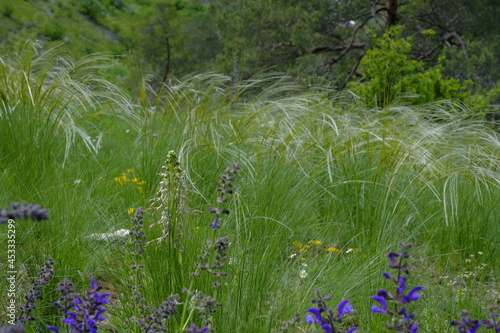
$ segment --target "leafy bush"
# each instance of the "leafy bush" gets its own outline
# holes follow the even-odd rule
[[[14,6],[13,8],[12,4],[4,4],[1,8],[0,10],[2,15],[5,17],[11,17],[14,11]]]
[[[426,69],[424,62],[408,58],[412,46],[410,37],[400,38],[401,26],[392,29],[380,39],[374,41],[374,47],[366,52],[366,56],[361,60],[359,68],[363,75],[363,82],[351,82],[348,86],[353,92],[361,97],[365,103],[371,106],[385,107],[395,102],[404,104],[415,105],[443,99],[457,99],[463,101],[469,96],[467,90],[473,82],[469,81],[460,82],[455,79],[446,79],[443,75],[443,68],[440,64]]]
[[[80,7],[80,12],[88,17],[93,20],[97,20],[102,17],[103,17],[105,13],[105,9],[101,3],[97,0],[79,0],[78,3]]]
[[[41,32],[44,36],[46,36],[50,41],[54,41],[61,40],[65,37],[64,28],[55,20],[53,21],[48,21],[44,26]]]

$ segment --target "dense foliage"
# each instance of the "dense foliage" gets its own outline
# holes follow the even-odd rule
[[[1,299],[0,332],[261,332],[293,331],[298,332],[452,332],[499,331],[500,265],[500,140],[498,118],[500,42],[497,35],[499,9],[494,0],[434,0],[403,2],[396,0],[272,0],[0,0],[0,248],[0,269],[8,274],[0,286]]]
[[[413,102],[446,98],[457,98],[463,100],[463,93],[488,94],[489,90],[496,87],[500,74],[497,64],[500,60],[500,41],[498,37],[498,7],[493,0],[470,1],[434,0],[415,2],[403,2],[395,0],[304,1],[182,0],[57,0],[45,1],[27,0],[14,2],[2,0],[0,4],[2,25],[0,31],[4,48],[9,48],[28,37],[47,41],[64,42],[76,57],[94,52],[108,51],[117,56],[115,63],[106,70],[106,77],[136,93],[144,75],[151,74],[157,82],[165,81],[171,74],[178,77],[197,71],[215,71],[231,76],[234,81],[244,80],[265,71],[286,72],[304,83],[321,82],[342,88],[350,81],[369,82],[365,90],[370,90],[373,85],[373,61],[391,62],[397,50],[380,47],[384,42],[405,47],[402,51],[408,60],[397,73],[389,69],[384,75],[390,77],[385,84],[411,85],[404,91],[397,87],[374,104],[384,106],[387,98],[399,97],[399,93],[423,94]],[[420,81],[419,74],[424,75],[424,81],[429,80],[433,91],[411,86]],[[497,101],[497,92],[489,94],[485,104]],[[410,70],[414,79],[400,80]],[[391,33],[390,28],[400,25],[398,34]]]

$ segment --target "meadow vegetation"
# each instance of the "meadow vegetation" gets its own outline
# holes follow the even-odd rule
[[[408,261],[408,285],[421,286],[419,301],[410,305],[414,323],[424,332],[453,332],[450,321],[458,319],[461,309],[468,309],[473,318],[487,318],[481,308],[499,303],[500,249],[500,139],[495,127],[461,101],[448,99],[409,105],[392,103],[381,107],[367,105],[349,90],[339,92],[324,86],[303,86],[281,73],[262,74],[236,83],[228,76],[213,73],[195,74],[152,86],[145,79],[138,83],[138,97],[134,99],[99,75],[107,60],[99,54],[73,59],[60,48],[45,48],[35,43],[26,43],[21,51],[2,56],[0,60],[0,176],[2,216],[7,216],[12,202],[38,203],[51,218],[39,222],[19,219],[15,225],[17,285],[16,303],[22,305],[44,261],[51,271],[30,315],[34,318],[25,324],[26,332],[45,332],[48,326],[62,327],[57,290],[76,290],[83,300],[89,283],[91,294],[98,292],[105,319],[97,324],[103,332],[153,332],[151,321],[155,314],[169,332],[196,331],[192,324],[221,332],[276,332],[299,312],[300,321],[289,328],[293,332],[315,332],[318,328],[303,321],[316,289],[338,301],[349,299],[354,311],[344,303],[341,333],[357,326],[359,332],[383,332],[386,318],[369,310],[376,299],[368,298],[389,285],[382,275],[387,266],[387,252],[396,251],[401,242],[413,244]],[[7,227],[0,224],[1,246],[7,250]],[[0,267],[6,271],[7,253],[1,250]],[[0,293],[5,296],[9,285],[1,282]],[[1,312],[0,322],[8,322],[7,312]],[[112,236],[96,238],[95,233]]]

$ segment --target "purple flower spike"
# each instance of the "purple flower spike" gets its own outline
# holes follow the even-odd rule
[[[385,272],[383,272],[383,277],[386,279],[391,279],[392,277],[389,273]]]
[[[322,323],[321,318],[321,313],[320,309],[315,308],[311,308],[306,311],[309,312],[316,316],[316,318],[312,317],[312,315],[307,315],[306,318],[306,322],[309,323],[321,324]]]
[[[372,296],[370,297],[380,303],[380,307],[378,307],[375,305],[374,304],[371,308],[371,312],[374,313],[379,313],[386,314],[387,312],[387,303],[384,297],[380,296]]]
[[[322,325],[321,328],[322,329],[323,329],[325,333],[332,333],[332,330],[329,324],[327,323],[326,323]]]
[[[352,306],[349,302],[351,300],[344,300],[340,302],[338,306],[338,313],[340,317],[344,316],[345,314],[354,312],[354,308]]]
[[[401,303],[408,303],[411,301],[415,301],[419,299],[420,297],[421,296],[417,293],[423,288],[420,286],[416,286],[418,287],[415,287],[410,291],[408,295],[403,296]]]
[[[60,333],[57,327],[53,326],[48,326],[47,329],[50,330],[51,330],[56,333]]]
[[[391,252],[388,253],[387,256],[391,263],[395,262],[395,257],[399,257],[400,255],[399,253],[391,251]]]
[[[219,218],[216,216],[213,221],[211,225],[210,226],[215,229],[215,228],[219,228],[220,226],[219,222]]]
[[[347,333],[351,333],[357,330],[358,328],[357,327],[354,327],[350,328],[347,332]]]
[[[320,324],[321,322],[321,321],[317,319],[310,314],[306,315],[305,319],[306,323],[311,324]]]
[[[402,276],[400,276],[397,285],[397,289],[398,295],[401,295],[406,289],[406,279]]]
[[[385,299],[389,298],[388,297],[388,292],[385,290],[382,289],[377,292],[377,296],[380,296],[384,298]]]
[[[407,321],[409,321],[414,318],[414,314],[410,314],[410,315],[408,314],[405,307],[402,307],[400,311],[400,313],[405,317],[403,318]]]
[[[418,331],[419,327],[414,325],[411,327],[411,333],[416,333]]]
[[[474,327],[467,331],[467,333],[476,333],[476,330],[483,324],[480,322],[478,323],[474,326]]]

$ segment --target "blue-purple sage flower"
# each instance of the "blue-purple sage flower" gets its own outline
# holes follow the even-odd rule
[[[28,291],[24,298],[26,302],[20,306],[21,314],[18,316],[17,321],[24,323],[35,320],[31,315],[31,311],[36,308],[36,301],[42,299],[42,293],[43,287],[47,285],[54,276],[54,272],[53,267],[55,265],[55,261],[50,257],[43,265],[38,273],[39,277],[34,280],[33,284]]]
[[[7,207],[0,209],[0,224],[4,224],[8,222],[9,219],[18,220],[23,220],[30,219],[34,221],[40,221],[50,219],[45,209],[42,209],[40,205],[28,204],[25,202],[22,203],[14,202],[11,204],[11,208]]]
[[[188,333],[200,333],[213,332],[213,329],[211,329],[208,327],[199,328],[193,323],[191,323],[191,326],[185,330]]]
[[[483,325],[482,329],[491,330],[495,332],[500,332],[500,314],[496,310],[500,308],[498,305],[484,307],[482,311],[487,311],[489,319],[484,319],[480,321],[472,318],[467,310],[462,310],[460,313],[460,320],[454,320],[450,322],[450,326],[455,326],[456,331],[460,333],[476,333],[477,329]]]
[[[467,310],[462,310],[460,313],[460,320],[452,320],[450,323],[451,326],[455,326],[457,332],[462,333],[476,333],[476,331],[482,324],[479,320],[475,319],[472,318]]]
[[[498,313],[498,309],[500,309],[500,306],[496,305],[493,306],[489,306],[482,309],[485,311],[489,312],[488,317],[491,319],[484,319],[480,322],[485,325],[486,329],[494,329],[496,333],[497,332],[500,332],[500,313]]]
[[[316,290],[315,294],[319,297],[312,299],[312,303],[317,305],[316,306],[305,310],[310,313],[306,315],[305,319],[306,323],[313,324],[319,324],[321,329],[326,333],[336,333],[339,331],[335,324],[342,324],[342,319],[346,314],[354,312],[354,309],[350,303],[350,300],[344,300],[339,303],[337,307],[337,313],[335,314],[326,304],[327,301],[332,300],[330,295],[323,297],[320,296],[320,291]],[[346,333],[351,333],[358,329],[356,327],[351,327]]]
[[[97,333],[97,323],[106,319],[101,315],[107,310],[102,306],[109,303],[107,297],[111,295],[110,293],[102,293],[98,292],[103,288],[96,283],[95,284],[93,276],[90,280],[91,285],[84,296],[78,294],[74,294],[74,298],[72,302],[72,306],[69,311],[65,313],[65,317],[62,322],[69,327],[74,333],[85,333],[83,332]],[[54,332],[59,333],[59,329],[54,326],[49,326],[46,328]],[[70,286],[67,282],[66,285]]]
[[[234,184],[230,183],[236,179],[236,175],[239,171],[241,169],[241,165],[238,163],[234,163],[229,167],[228,167],[222,175],[219,182],[223,185],[215,190],[221,194],[217,199],[217,202],[221,205],[225,204],[227,201],[226,195],[233,194],[232,188]],[[210,226],[215,229],[220,227],[220,217],[225,214],[229,214],[230,212],[228,209],[211,207],[209,209],[209,213],[216,214]]]
[[[405,261],[409,256],[405,250],[401,252],[389,252],[387,256],[389,260],[389,268],[396,270],[396,274],[391,274],[387,272],[383,272],[383,277],[394,282],[396,287],[394,294],[383,289],[379,290],[376,295],[369,297],[379,303],[379,305],[372,305],[371,310],[372,313],[378,313],[391,316],[392,318],[391,323],[386,325],[387,329],[405,333],[414,333],[418,331],[419,327],[415,325],[413,314],[408,314],[406,307],[400,305],[409,303],[417,300],[421,297],[418,293],[422,288],[420,285],[413,288],[406,294],[407,284],[407,276],[409,272]],[[411,244],[400,243],[401,248],[406,249],[411,248]],[[388,302],[394,303],[394,310],[388,310]]]

